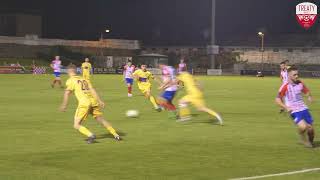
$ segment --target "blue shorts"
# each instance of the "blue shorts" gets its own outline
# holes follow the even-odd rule
[[[131,84],[132,85],[134,80],[130,78],[125,78],[126,84]]]
[[[165,91],[161,96],[161,97],[170,102],[172,101],[175,96],[176,92],[177,91]]]
[[[296,124],[297,124],[302,120],[304,120],[307,124],[312,125],[313,123],[313,119],[308,109],[298,112],[292,113],[291,116],[293,119],[295,123]]]
[[[54,76],[56,77],[60,77],[61,75],[61,73],[59,72],[54,72]]]
[[[146,78],[141,78],[140,76],[139,81],[142,82],[147,82],[148,79]]]

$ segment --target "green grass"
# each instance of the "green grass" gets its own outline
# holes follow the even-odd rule
[[[0,75],[0,82],[1,86],[0,101],[0,180],[41,180],[45,179],[54,180],[100,180],[127,179],[142,180],[146,179],[207,180],[213,180],[262,175],[320,167],[320,148],[307,149],[299,145],[295,127],[287,115],[280,115],[274,101],[280,83],[278,78],[268,78],[260,79],[248,77],[198,77],[205,88],[207,104],[222,114],[226,125],[222,127],[213,124],[208,115],[194,112],[197,116],[191,121],[186,123],[177,123],[173,120],[168,120],[166,112],[158,113],[152,110],[150,104],[140,95],[135,86],[134,97],[130,99],[126,97],[126,89],[121,80],[121,76],[103,75],[94,76],[93,83],[97,90],[106,102],[105,117],[113,123],[114,127],[124,134],[124,141],[117,142],[105,135],[105,131],[91,118],[84,124],[98,135],[102,137],[97,144],[87,145],[81,135],[72,128],[73,116],[76,105],[73,97],[67,113],[57,112],[62,99],[63,89],[50,89],[49,82],[52,76],[12,75]],[[266,179],[320,179],[320,172],[309,173]],[[305,82],[312,91],[316,100],[320,98],[320,85],[317,79],[306,79]],[[310,106],[316,123],[316,132],[319,133],[319,100]],[[137,119],[127,119],[124,114],[127,109],[138,109],[142,115]],[[184,94],[180,91],[179,96]]]

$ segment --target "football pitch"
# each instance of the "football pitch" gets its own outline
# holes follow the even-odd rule
[[[98,136],[98,143],[87,145],[84,137],[73,128],[73,118],[76,105],[75,96],[71,98],[67,112],[63,113],[57,110],[62,100],[63,90],[58,88],[54,89],[50,88],[51,75],[34,76],[30,75],[0,75],[1,92],[0,109],[0,180],[111,180],[116,179],[123,180],[127,179],[140,180],[166,179],[179,180],[218,180],[274,174],[316,168],[320,168],[320,148],[308,149],[299,144],[296,130],[287,114],[279,114],[279,108],[273,103],[281,82],[278,78],[232,77],[197,77],[203,86],[208,106],[219,112],[225,120],[225,126],[215,125],[215,121],[206,114],[193,111],[194,116],[190,122],[178,123],[168,117],[166,112],[156,113],[134,85],[134,97],[128,99],[125,85],[120,76],[114,75],[97,75],[93,77],[93,84],[106,103],[104,115],[122,135],[124,140],[120,142],[113,140],[110,135],[90,117],[84,124]],[[315,121],[316,141],[319,147],[320,127],[320,84],[318,79],[303,79],[314,96],[315,102],[309,106]],[[266,178],[262,179],[288,179],[292,180],[309,179],[320,179],[320,171],[314,171],[305,173]],[[136,109],[140,111],[140,118],[132,119],[125,117],[125,112],[130,109]],[[153,86],[153,93],[157,95],[157,86]],[[180,91],[177,98],[181,97],[185,92]],[[67,76],[63,76],[64,83]]]

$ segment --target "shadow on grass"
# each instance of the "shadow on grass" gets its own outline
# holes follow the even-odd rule
[[[315,141],[314,144],[314,148],[320,148],[320,141]]]
[[[191,120],[183,122],[179,122],[185,125],[198,124],[209,124],[215,126],[222,126],[220,125],[218,120],[214,120],[211,119],[207,120]]]
[[[111,134],[99,134],[101,135],[97,135],[96,138],[97,140],[101,139],[105,139],[109,138],[110,139],[114,139],[114,136]],[[122,137],[124,137],[128,134],[122,132],[117,133]]]
[[[201,115],[199,114],[194,114],[196,113],[190,115],[193,117],[197,117]]]
[[[215,126],[221,126],[218,120],[214,119],[193,119],[196,117],[200,116],[200,114],[191,114],[192,119],[190,120],[185,121],[183,122],[179,122],[182,123],[184,125],[199,124],[209,124]]]

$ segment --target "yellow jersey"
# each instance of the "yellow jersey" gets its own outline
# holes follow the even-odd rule
[[[187,93],[191,95],[197,96],[201,96],[202,94],[202,93],[197,84],[195,80],[191,74],[187,72],[184,72],[180,74],[177,78],[179,80],[183,82]]]
[[[81,66],[83,73],[90,73],[92,68],[92,67],[91,63],[87,62],[82,63],[82,66]]]
[[[79,103],[79,105],[85,106],[96,105],[97,103],[97,99],[92,95],[91,90],[93,88],[90,82],[82,77],[78,76],[71,76],[66,82],[66,90],[74,92],[75,95]]]
[[[140,69],[138,70],[136,70],[133,74],[133,76],[137,77],[137,80],[138,84],[152,84],[149,82],[151,81],[149,80],[154,78],[151,72],[147,71],[148,70],[144,71]]]

